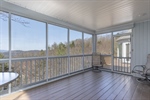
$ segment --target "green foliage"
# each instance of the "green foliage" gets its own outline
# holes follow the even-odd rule
[[[53,42],[55,43],[51,46],[53,50],[54,48],[54,51],[57,47],[57,43]]]
[[[71,49],[72,48],[75,47],[75,44],[73,40],[70,44]]]
[[[0,53],[0,59],[4,58],[4,55]]]
[[[56,50],[57,51],[57,55],[65,55],[66,53],[66,48],[67,50],[66,45],[61,42],[58,46]]]
[[[41,50],[40,53],[41,56],[44,56],[45,55],[45,51],[43,50]]]

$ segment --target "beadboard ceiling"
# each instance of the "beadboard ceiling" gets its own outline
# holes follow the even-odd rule
[[[150,0],[3,0],[5,1],[22,7],[41,13],[60,20],[66,22],[70,23],[87,28],[95,31],[100,29],[105,28],[112,26],[130,22],[137,22],[150,19]]]

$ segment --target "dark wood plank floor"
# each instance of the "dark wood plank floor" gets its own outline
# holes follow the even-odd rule
[[[51,83],[35,88],[29,90],[16,93],[10,95],[5,97],[1,97],[0,100],[46,100],[150,100],[150,85],[148,85],[142,84],[137,82],[134,77],[119,74],[107,72],[96,72],[90,71],[88,72],[87,72],[80,74],[67,78]]]

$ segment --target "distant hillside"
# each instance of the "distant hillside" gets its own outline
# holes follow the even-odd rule
[[[11,51],[11,54],[12,58],[16,58],[17,56],[17,58],[24,57],[29,57],[36,56],[38,54],[40,54],[38,53],[42,51],[38,50],[34,50],[26,51],[18,50],[15,50]],[[4,58],[8,58],[9,56],[9,52],[5,50],[6,51],[2,50],[4,51],[0,51],[0,53],[4,55]]]
[[[31,50],[27,51],[17,50],[12,50],[11,53],[12,58],[19,58],[30,57],[34,57],[45,56],[46,54],[45,50]],[[66,43],[61,43],[63,42],[57,43],[54,42],[51,46],[48,47],[48,54],[51,56],[58,56],[67,55],[68,51],[67,53],[67,48],[68,44]],[[69,42],[71,43],[69,44],[70,48],[70,55],[82,54],[82,39],[77,39]],[[84,54],[91,54],[92,52],[92,38],[87,38],[89,39],[84,39]],[[9,56],[9,52],[5,50],[1,50],[0,53],[4,55],[4,58],[8,58]]]
[[[0,54],[1,53],[7,52],[7,50],[0,50]]]

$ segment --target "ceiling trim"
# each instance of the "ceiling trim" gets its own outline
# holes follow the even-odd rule
[[[132,22],[128,22],[130,23],[121,24],[109,27],[96,30],[96,34],[100,34],[112,32],[124,30],[128,29],[132,29],[134,27],[134,23]]]
[[[70,23],[62,21],[57,19],[43,14],[27,9],[13,4],[2,0],[0,2],[0,10],[12,13],[13,14],[19,15],[25,17],[36,20],[51,24],[66,28],[67,28],[79,31],[86,33],[93,34],[95,34],[95,31],[90,29],[88,29],[84,27]]]

